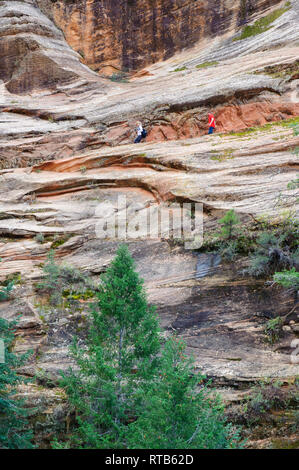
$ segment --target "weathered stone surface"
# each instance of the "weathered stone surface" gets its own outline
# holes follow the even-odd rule
[[[19,392],[30,400],[29,407],[40,406],[32,419],[38,444],[47,447],[56,433],[68,430],[69,418],[62,391],[56,388],[59,371],[71,364],[68,348],[74,333],[84,336],[88,306],[83,302],[79,311],[48,311],[43,308],[45,300],[36,289],[48,251],[54,246],[57,260],[79,268],[92,276],[96,283],[115,254],[117,242],[96,237],[96,227],[103,222],[108,208],[123,222],[126,214],[130,225],[149,208],[155,209],[177,202],[202,202],[204,210],[204,226],[212,229],[227,209],[234,208],[244,221],[265,213],[274,216],[285,210],[298,211],[298,195],[286,185],[298,175],[298,139],[286,121],[299,115],[298,77],[296,73],[299,53],[298,0],[291,1],[292,7],[262,34],[240,41],[233,41],[242,22],[257,18],[269,7],[275,7],[279,2],[259,1],[238,2],[144,1],[141,19],[141,0],[130,8],[125,2],[101,1],[103,16],[99,16],[100,3],[92,0],[75,2],[41,0],[0,1],[0,236],[0,284],[15,277],[15,287],[9,302],[0,302],[0,316],[11,319],[22,313],[15,346],[17,351],[33,350],[33,358],[20,372],[30,376],[38,375],[38,382],[22,388]],[[265,341],[264,324],[273,315],[286,315],[293,307],[292,298],[277,288],[266,288],[263,283],[241,276],[242,261],[233,265],[219,264],[207,271],[207,263],[194,252],[174,245],[164,232],[152,240],[142,231],[142,241],[129,241],[129,246],[145,284],[150,302],[156,304],[165,336],[175,332],[184,338],[200,369],[222,390],[227,403],[244,401],[242,389],[263,378],[293,381],[299,367],[290,360],[291,342],[298,333],[298,312],[294,309],[280,341],[273,347]],[[127,83],[103,79],[86,67],[82,62],[109,74],[125,66],[134,69],[166,57],[170,58],[137,72]],[[142,120],[148,131],[147,142],[132,146],[136,118]],[[218,134],[207,137],[207,115],[212,109],[216,117]],[[119,20],[126,7],[131,9],[132,15],[126,25]],[[54,24],[54,19],[64,30],[67,40],[84,58],[70,48],[61,32]],[[111,14],[117,6],[115,29],[111,35]],[[266,125],[253,131],[232,135],[226,133]],[[217,61],[213,65],[197,68],[205,62]],[[118,208],[118,197],[127,198]]]
[[[249,56],[241,63],[237,64],[232,60],[204,71],[193,70],[173,74],[169,70],[166,76],[159,73],[149,79],[141,79],[130,84],[108,85],[104,95],[96,83],[91,83],[89,91],[84,91],[88,84],[76,82],[68,86],[57,86],[60,93],[35,93],[30,96],[11,95],[3,88],[3,92],[0,96],[0,108],[2,112],[0,123],[0,163],[3,168],[14,166],[26,166],[49,158],[56,159],[74,155],[82,148],[96,148],[132,142],[134,135],[134,123],[137,118],[141,118],[149,132],[147,141],[159,141],[191,138],[207,133],[207,114],[212,108],[216,116],[217,130],[223,132],[242,129],[288,118],[298,115],[297,81],[288,82],[280,79],[273,79],[265,75],[254,75],[250,73],[265,63],[265,52]],[[276,51],[267,55],[267,63],[275,63],[286,60],[293,61],[298,54],[298,47],[281,49],[279,60]]]
[[[87,65],[103,74],[108,74],[124,70],[137,70],[152,63],[167,59],[177,52],[189,47],[203,39],[212,38],[233,30],[251,19],[259,13],[277,5],[280,0],[261,0],[241,1],[224,0],[216,2],[212,0],[205,1],[183,0],[84,0],[77,1],[61,0],[53,1],[52,8],[42,0],[38,0],[39,5],[51,12],[57,25],[64,31],[68,43],[78,52],[82,55],[82,59]]]
[[[134,135],[134,123],[137,118],[142,120],[149,132],[148,141],[184,139],[207,133],[207,114],[211,109],[215,113],[218,132],[238,130],[298,115],[298,81],[294,73],[292,77],[276,78],[259,73],[270,68],[295,64],[298,58],[298,0],[293,0],[291,9],[279,18],[267,32],[242,41],[233,41],[233,36],[218,37],[207,46],[202,42],[174,57],[152,66],[129,83],[115,83],[101,79],[78,61],[80,56],[70,49],[57,27],[31,2],[4,1],[1,5],[2,18],[0,27],[2,67],[0,71],[0,167],[7,168],[14,166],[25,166],[50,158],[55,159],[73,155],[81,148],[94,148],[132,142]],[[201,69],[195,68],[206,61],[214,60],[216,51],[218,64]],[[42,10],[49,14],[50,2]]]
[[[12,93],[27,93],[35,89],[56,89],[57,85],[70,82],[80,78],[93,78],[93,73],[78,61],[80,56],[67,45],[61,32],[53,23],[32,4],[20,1],[1,1],[0,20],[0,79],[6,84],[6,89]]]
[[[296,208],[296,190],[287,190],[287,183],[295,178],[298,167],[298,158],[293,151],[299,144],[299,138],[293,135],[293,131],[287,128],[273,125],[267,129],[243,136],[208,136],[186,141],[131,145],[79,153],[77,157],[46,162],[34,167],[30,173],[25,170],[18,170],[0,175],[1,181],[0,195],[1,211],[11,218],[1,217],[0,224],[2,231],[10,234],[42,232],[48,233],[83,230],[90,226],[95,209],[108,187],[121,192],[123,188],[133,192],[143,190],[155,203],[180,200],[202,202],[209,211],[218,210],[222,211],[233,207],[242,214],[277,213],[277,197],[281,191],[288,196],[285,207]],[[58,226],[52,227],[55,220]],[[69,199],[74,202],[69,206]]]
[[[203,203],[205,226],[214,227],[216,217],[233,207],[244,218],[265,213],[274,214],[287,208],[296,209],[296,190],[287,190],[287,183],[296,177],[298,166],[297,156],[292,151],[299,143],[290,128],[274,126],[246,136],[204,137],[184,141],[143,144],[139,146],[123,146],[98,151],[84,152],[76,157],[46,162],[31,169],[18,169],[0,174],[0,233],[13,238],[9,241],[4,239],[0,245],[1,267],[0,281],[18,272],[27,283],[34,282],[42,275],[41,266],[53,242],[39,243],[33,237],[38,234],[68,237],[56,250],[57,258],[96,277],[103,272],[113,256],[118,243],[97,238],[97,224],[103,220],[109,203],[119,222],[126,216],[128,224],[149,207],[156,207],[176,201],[195,201]],[[175,331],[185,338],[190,352],[195,355],[198,366],[218,383],[232,384],[251,383],[263,377],[290,377],[296,374],[297,366],[290,361],[290,343],[294,333],[293,329],[284,332],[283,349],[275,351],[264,342],[263,325],[263,311],[284,314],[290,310],[292,299],[281,297],[281,292],[277,290],[268,295],[263,283],[241,278],[240,267],[216,266],[207,279],[197,279],[198,255],[169,244],[163,234],[155,240],[150,240],[147,233],[141,241],[131,241],[130,246],[140,273],[144,279],[150,301],[157,305],[162,325],[168,332]],[[47,332],[43,337],[41,314],[34,306],[38,299],[37,293],[23,293],[27,300],[19,308],[25,312],[21,348],[29,347],[28,340],[32,339],[38,360],[26,367],[26,374],[33,374],[37,367],[43,368],[54,380],[59,370],[69,365],[68,346],[76,320],[60,317],[46,318]],[[2,315],[13,315],[16,309],[14,303],[2,305]],[[277,205],[280,192],[288,197],[280,209]],[[118,206],[118,196],[127,197],[124,205]],[[20,290],[13,295],[20,297]]]
[[[238,386],[253,383],[263,378],[287,380],[298,373],[298,365],[290,363],[291,341],[294,336],[293,332],[285,332],[281,342],[288,345],[280,349],[278,342],[274,347],[267,343],[263,332],[265,320],[272,313],[284,315],[290,308],[292,300],[288,296],[282,297],[280,289],[267,290],[263,283],[241,278],[238,270],[242,267],[237,265],[234,273],[228,265],[220,265],[212,276],[199,280],[195,279],[197,255],[177,247],[171,248],[166,242],[154,241],[129,242],[129,247],[137,264],[138,271],[145,280],[145,284],[150,302],[156,304],[163,328],[167,335],[175,332],[185,339],[189,352],[193,354],[198,368],[214,380],[216,385]],[[19,329],[17,344],[18,351],[33,349],[34,355],[30,363],[21,369],[25,374],[32,375],[42,369],[47,377],[55,382],[58,376],[59,370],[66,369],[70,363],[68,346],[83,320],[82,313],[59,316],[55,315],[55,308],[51,314],[43,312],[42,305],[32,308],[33,302],[38,303],[39,299],[38,294],[26,290],[22,295],[27,294],[29,300],[23,303],[18,300],[22,288],[17,287],[15,298],[8,304],[1,303],[1,317],[14,318],[17,312],[22,312],[25,318]],[[97,264],[98,272],[108,264],[114,255],[117,244],[92,238],[72,252],[63,256],[57,252],[57,257],[65,263],[82,268],[91,274]],[[32,321],[31,328],[28,323],[31,314]]]

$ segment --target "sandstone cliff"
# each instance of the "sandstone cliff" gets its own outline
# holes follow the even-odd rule
[[[61,83],[68,83],[77,78],[92,78],[92,73],[80,63],[79,57],[65,42],[63,35],[45,15],[30,2],[20,2],[16,1],[6,2],[0,1],[0,78],[6,83],[6,89],[12,93],[27,93],[34,89],[52,88]]]
[[[189,47],[201,40],[207,38],[211,39],[250,21],[252,17],[279,3],[279,0],[222,0],[216,2],[212,0],[205,1],[199,0],[139,0],[56,0],[50,9],[57,25],[63,30],[67,41],[75,50],[81,54],[83,62],[93,69],[105,74],[121,70],[131,71],[136,70],[153,63],[167,59],[177,52]],[[40,5],[44,5],[44,0],[39,0]],[[49,1],[46,8],[49,8]]]
[[[39,375],[38,383],[21,390],[39,410],[31,419],[40,446],[48,446],[58,428],[64,433],[70,423],[64,397],[57,385],[58,372],[70,364],[68,348],[73,334],[84,330],[87,308],[84,303],[80,312],[56,312],[46,315],[35,285],[43,275],[42,266],[51,247],[56,247],[57,259],[79,268],[97,280],[114,255],[117,242],[97,238],[95,228],[104,215],[96,209],[101,202],[110,203],[117,212],[117,196],[126,196],[128,204],[119,211],[120,218],[127,212],[130,221],[148,207],[156,208],[174,202],[199,202],[203,204],[205,228],[212,230],[226,210],[234,208],[245,222],[264,215],[274,217],[284,211],[294,214],[299,209],[296,189],[287,189],[288,183],[298,175],[298,137],[290,126],[298,124],[299,1],[208,1],[174,0],[98,1],[0,0],[0,199],[0,284],[14,278],[16,286],[11,299],[0,304],[0,316],[11,318],[23,313],[15,348],[21,351],[33,348],[34,356],[22,372],[29,376]],[[269,290],[264,282],[242,277],[243,259],[234,264],[220,264],[204,279],[193,274],[210,259],[173,244],[165,235],[156,240],[130,241],[130,249],[144,278],[150,301],[156,304],[165,334],[175,331],[184,338],[199,367],[221,390],[228,402],[243,403],[245,391],[261,379],[281,380],[287,388],[299,370],[290,360],[290,343],[298,330],[296,309],[279,343],[273,347],[264,341],[265,319],[289,313],[293,300],[280,289]],[[280,7],[284,9],[265,30],[237,41],[247,21],[250,25]],[[132,145],[136,118],[142,119],[149,133],[146,143]],[[207,137],[207,113],[214,110],[218,134]],[[98,76],[125,69],[135,71],[114,81]],[[271,438],[272,429],[264,429],[259,438]]]
[[[298,55],[298,0],[264,32],[244,40],[234,41],[235,33],[216,38],[206,47],[201,42],[189,50],[150,67],[147,73],[126,83],[104,80],[81,63],[78,55],[69,46],[61,33],[32,1],[28,2],[6,1],[1,4],[0,54],[2,58],[0,73],[0,108],[4,117],[0,123],[2,137],[0,145],[0,161],[2,167],[31,165],[40,160],[74,155],[79,149],[89,147],[93,148],[131,142],[135,118],[141,118],[149,131],[148,141],[182,139],[203,135],[206,131],[208,113],[212,108],[216,117],[219,132],[235,131],[298,115],[298,79],[295,73]],[[43,10],[50,11],[48,2]]]

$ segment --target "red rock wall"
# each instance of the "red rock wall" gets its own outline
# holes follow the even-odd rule
[[[128,71],[141,69],[145,66],[170,57],[177,52],[194,44],[204,37],[213,37],[221,34],[230,29],[234,29],[242,24],[255,14],[279,3],[280,0],[121,0],[50,0],[38,0],[39,5],[51,12],[57,25],[63,30],[67,41],[74,49],[82,55],[82,61],[87,65],[103,74],[110,74],[116,71],[123,70]]]
[[[237,132],[250,128],[262,126],[270,122],[277,122],[298,116],[299,112],[299,104],[286,102],[276,103],[272,103],[268,101],[260,101],[258,102],[253,102],[236,105],[230,104],[216,108],[215,112],[216,124],[216,132],[220,133]],[[169,124],[154,124],[151,128],[147,140],[148,142],[155,141],[177,140],[180,139],[192,138],[207,134],[208,130],[208,119],[207,112],[205,117],[198,117],[196,113],[191,112],[187,113],[180,113],[169,116]]]

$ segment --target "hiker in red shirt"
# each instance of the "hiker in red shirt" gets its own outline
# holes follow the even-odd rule
[[[209,130],[208,134],[213,134],[213,133],[215,129],[215,118],[213,114],[209,114]]]

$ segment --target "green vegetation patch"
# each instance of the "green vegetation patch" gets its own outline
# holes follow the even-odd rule
[[[283,319],[279,316],[269,320],[266,324],[264,331],[265,332],[267,341],[271,344],[273,344],[278,341],[282,333]]]
[[[73,235],[71,234],[65,234],[67,235],[59,236],[54,236],[54,239],[51,245],[51,249],[55,249],[67,242]]]
[[[287,78],[296,79],[299,74],[299,60],[296,60],[294,63],[282,64],[272,66],[268,66],[260,70],[256,70],[253,74],[265,74],[270,76],[273,78],[281,78],[279,79]]]
[[[285,449],[283,450],[290,449],[298,449],[299,447],[299,439],[295,440],[287,439],[283,438],[281,439],[276,439],[272,440],[272,448],[275,449]]]
[[[12,350],[16,340],[15,332],[18,326],[18,321],[10,322],[0,317],[0,335],[4,349],[4,355],[5,361],[0,363],[0,382],[1,386],[0,405],[1,412],[0,429],[0,449],[18,449],[33,448],[31,441],[33,435],[32,431],[28,429],[29,406],[24,401],[17,397],[21,387],[29,381],[16,372],[23,366],[31,355],[30,351],[24,354],[17,354]]]
[[[186,70],[188,68],[185,66],[181,67],[179,67],[173,70],[172,72],[178,72]]]
[[[299,121],[299,117],[295,117],[290,119],[268,123],[263,126],[260,126],[248,128],[241,131],[232,131],[228,133],[224,133],[218,134],[218,136],[223,137],[227,136],[242,137],[249,136],[255,133],[263,131],[269,131],[273,129],[273,128],[277,126],[284,127],[289,127],[293,128],[295,136],[298,131]]]
[[[122,71],[118,72],[116,72],[112,74],[109,78],[111,81],[115,82],[128,83],[128,74],[126,72]]]
[[[0,301],[5,301],[9,299],[10,295],[11,292],[14,286],[14,283],[12,282],[8,284],[5,286],[1,286],[0,284]]]
[[[233,154],[235,150],[236,149],[230,148],[222,152],[224,153],[214,155],[210,157],[211,160],[215,160],[220,162],[225,161],[225,160],[234,158]],[[213,151],[210,153],[214,153]]]
[[[266,217],[255,217],[253,222],[244,224],[234,210],[229,210],[222,219],[219,220],[220,230],[205,233],[204,241],[200,251],[217,251],[226,260],[231,261],[240,255],[249,256],[249,265],[243,273],[256,278],[262,277],[267,278],[275,273],[283,273],[287,269],[288,279],[294,284],[296,276],[293,271],[288,271],[297,266],[299,253],[298,247],[299,239],[299,225],[294,212],[288,212],[281,214],[276,221]]]
[[[202,69],[207,68],[209,67],[218,65],[220,63],[217,61],[209,61],[205,62],[196,66],[197,69]]]
[[[256,21],[253,25],[246,26],[242,31],[241,35],[233,39],[233,41],[236,41],[248,38],[263,33],[272,28],[271,24],[291,8],[291,3],[287,2],[285,6],[278,9],[272,12]]]
[[[49,295],[49,306],[63,306],[72,310],[77,309],[78,312],[79,305],[78,301],[90,299],[94,296],[95,287],[92,280],[79,270],[66,265],[62,265],[57,263],[54,257],[54,250],[52,249],[49,253],[46,262],[42,268],[45,275],[41,281],[35,287],[39,293]]]
[[[253,389],[253,393],[248,398],[245,403],[235,410],[236,415],[235,420],[232,414],[228,413],[228,418],[237,423],[245,424],[250,427],[260,425],[266,425],[272,421],[273,421],[273,416],[278,416],[279,412],[280,411],[284,410],[284,415],[287,409],[292,417],[290,421],[289,429],[292,433],[292,421],[297,420],[294,412],[298,405],[298,387],[295,385],[284,386],[283,382],[270,380],[269,382],[265,380],[257,384]]]

